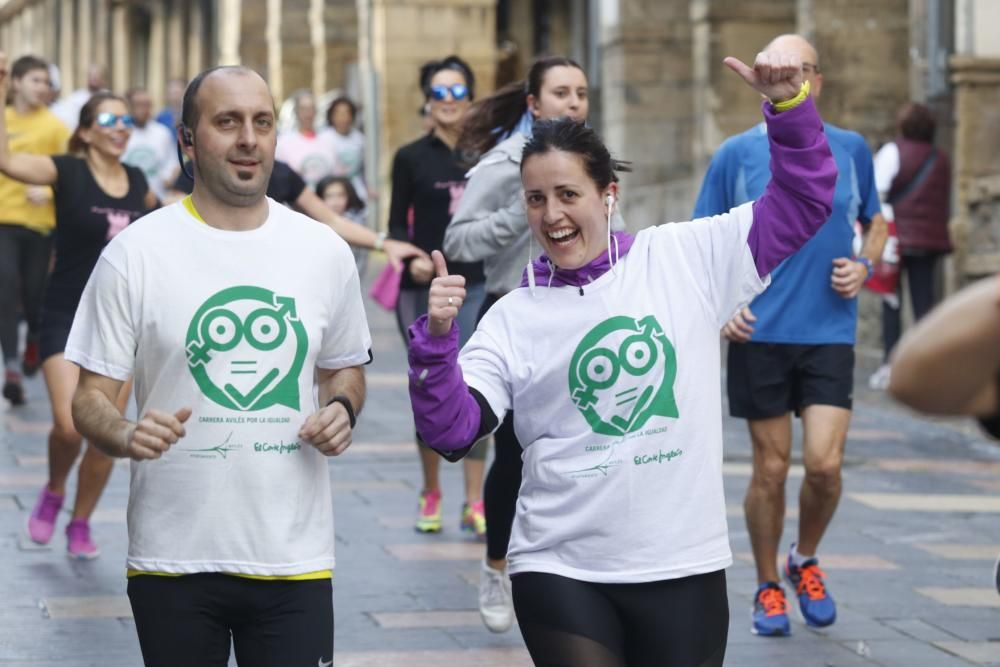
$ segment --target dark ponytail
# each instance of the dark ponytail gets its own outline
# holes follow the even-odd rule
[[[127,105],[126,100],[120,96],[106,91],[102,91],[94,94],[81,109],[78,124],[69,141],[68,152],[79,157],[85,156],[89,145],[82,139],[81,130],[90,129],[95,123],[98,108],[103,103],[110,100],[117,100]]]
[[[532,65],[525,80],[514,82],[503,87],[493,94],[473,104],[467,113],[462,132],[458,142],[458,149],[461,153],[478,157],[493,148],[501,138],[513,131],[527,109],[527,95],[540,96],[545,76],[548,70],[556,66],[573,67],[583,71],[582,67],[572,59],[561,56],[550,56],[536,60]]]
[[[587,173],[599,191],[604,190],[611,182],[618,182],[617,172],[631,172],[631,163],[614,159],[596,132],[581,122],[566,118],[537,121],[534,126],[532,137],[524,146],[521,163],[521,172],[530,157],[554,151],[560,151],[579,155],[582,159]]]

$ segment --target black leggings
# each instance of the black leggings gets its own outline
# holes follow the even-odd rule
[[[935,269],[941,254],[934,253],[926,255],[900,255],[900,273],[906,272],[915,322],[919,320],[934,306],[934,285]],[[901,334],[902,282],[901,275],[896,289],[897,307],[893,307],[884,298],[882,302],[882,314],[884,359],[887,361]]]
[[[19,225],[9,224],[0,224],[0,347],[5,362],[17,359],[18,347],[18,305],[20,301],[28,328],[28,339],[32,340],[38,338],[39,318],[51,253],[51,237]]]
[[[729,618],[725,571],[721,571],[672,580],[635,584],[594,584],[545,573],[523,573],[512,577],[514,607],[523,638],[536,667],[715,667],[722,666],[726,648]]]
[[[494,434],[494,447],[495,457],[486,476],[483,495],[486,524],[487,558],[491,560],[505,560],[508,549],[522,474],[522,448],[515,435],[513,425],[513,412],[508,412],[498,429]],[[479,312],[477,323],[495,302],[499,299],[500,295],[488,293]]]
[[[225,667],[228,663],[231,637],[239,667],[313,667],[332,664],[334,637],[331,579],[309,581],[255,580],[221,574],[193,574],[177,577],[142,575],[129,578],[127,587],[144,662],[147,667]]]

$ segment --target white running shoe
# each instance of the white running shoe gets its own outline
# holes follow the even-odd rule
[[[505,571],[499,571],[492,568],[484,561],[481,567],[478,601],[480,614],[484,624],[491,632],[500,633],[508,631],[513,624],[514,614],[510,579]]]
[[[883,391],[888,389],[891,375],[891,369],[889,364],[884,364],[872,374],[869,379],[869,387],[874,390],[878,390]]]

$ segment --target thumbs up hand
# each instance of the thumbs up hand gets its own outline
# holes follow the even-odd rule
[[[432,280],[429,291],[428,314],[428,332],[434,336],[445,336],[450,332],[452,324],[466,296],[465,283],[465,277],[458,275],[449,275],[445,259],[441,251],[433,250],[432,256],[436,277]]]

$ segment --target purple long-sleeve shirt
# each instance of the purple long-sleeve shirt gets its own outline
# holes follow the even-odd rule
[[[746,240],[759,275],[763,277],[806,243],[827,220],[831,212],[837,169],[813,100],[809,97],[795,108],[777,114],[768,102],[762,104],[769,136],[772,177],[763,195],[753,203],[753,221]],[[483,420],[480,403],[465,384],[458,361],[458,331],[455,323],[447,336],[436,337],[429,334],[426,314],[409,327],[409,385],[417,432],[428,445],[442,451],[456,451],[470,446],[481,433]],[[611,268],[607,253],[582,267],[572,270],[558,269],[544,255],[532,264],[538,286],[577,286],[582,289]],[[626,257],[634,237],[616,231],[619,258]],[[527,274],[522,285],[528,285]]]

